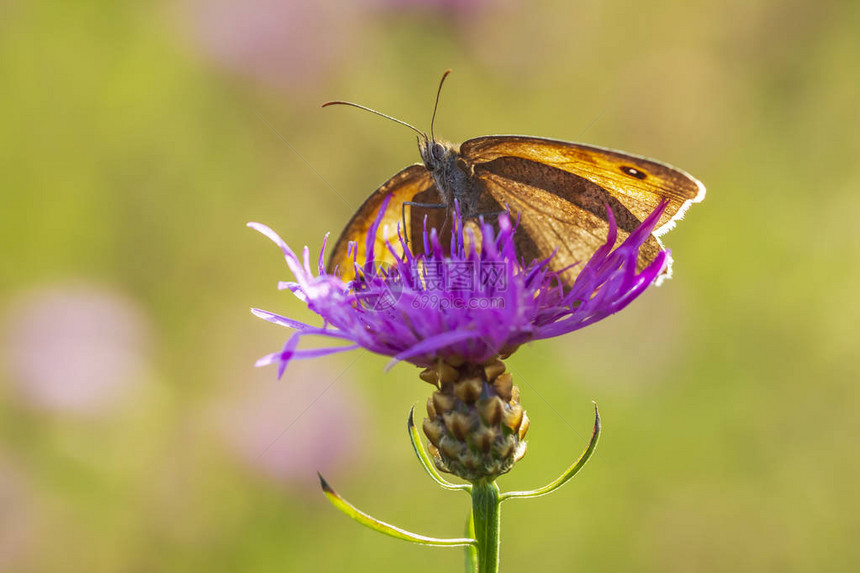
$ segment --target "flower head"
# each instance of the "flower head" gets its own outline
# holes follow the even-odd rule
[[[529,261],[518,259],[514,242],[516,227],[507,213],[499,215],[497,228],[482,220],[476,225],[455,214],[449,249],[444,247],[437,230],[424,228],[423,250],[413,249],[401,235],[397,245],[386,244],[397,263],[385,266],[375,254],[374,244],[387,200],[367,235],[366,261],[355,260],[356,248],[352,248],[355,280],[344,281],[338,271],[327,272],[324,264],[325,240],[314,270],[307,246],[300,257],[271,229],[257,222],[248,225],[266,235],[281,248],[296,281],[280,283],[280,288],[289,290],[324,320],[322,326],[314,326],[260,309],[253,309],[254,315],[295,330],[281,351],[262,357],[256,365],[278,364],[280,376],[290,360],[316,357],[361,347],[393,358],[391,362],[407,361],[422,367],[433,367],[440,360],[457,363],[483,364],[499,356],[504,357],[526,342],[558,336],[583,328],[623,309],[660,276],[668,261],[668,252],[662,251],[645,269],[637,270],[637,254],[657,223],[666,205],[661,205],[616,249],[617,228],[611,209],[607,209],[609,227],[606,243],[584,264],[570,288],[561,279],[562,270],[551,270],[550,259]],[[351,345],[316,349],[297,349],[301,338],[314,335],[347,341]]]

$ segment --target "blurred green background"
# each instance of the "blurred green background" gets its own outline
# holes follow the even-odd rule
[[[505,571],[857,571],[860,567],[860,416],[857,290],[860,283],[860,168],[860,4],[834,1],[634,2],[367,0],[349,3],[263,0],[53,3],[12,1],[0,6],[0,249],[0,570],[13,572],[456,571],[462,568],[461,550],[422,548],[380,536],[349,521],[327,504],[314,480],[318,468],[345,497],[382,519],[428,535],[459,536],[469,500],[435,488],[414,459],[404,428],[407,412],[431,393],[408,364],[384,374],[385,358],[358,352],[292,365],[279,383],[274,368],[254,370],[254,359],[279,348],[289,332],[251,317],[251,305],[311,320],[299,303],[274,287],[289,274],[276,248],[243,225],[252,220],[269,224],[294,246],[318,249],[324,232],[337,233],[359,203],[384,179],[419,157],[409,131],[355,110],[318,108],[327,99],[355,100],[426,128],[439,75],[451,67],[435,131],[454,141],[492,133],[520,133],[587,142],[655,157],[690,171],[707,185],[709,194],[665,240],[675,256],[675,277],[617,316],[573,335],[523,348],[510,362],[532,422],[528,457],[500,482],[504,490],[533,487],[551,480],[580,452],[591,429],[591,399],[601,404],[606,430],[595,458],[573,483],[549,498],[503,506],[502,566]]]

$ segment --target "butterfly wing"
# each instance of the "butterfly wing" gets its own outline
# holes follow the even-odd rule
[[[570,285],[581,267],[606,239],[608,227],[606,207],[610,206],[617,223],[620,243],[664,200],[668,204],[653,236],[647,240],[640,252],[638,267],[643,268],[657,256],[662,246],[656,237],[670,230],[691,204],[704,199],[704,186],[685,172],[653,160],[592,146],[525,136],[488,136],[469,140],[460,146],[461,157],[474,169],[474,186],[521,216],[518,244],[520,255],[528,260],[546,258],[558,249],[550,265],[555,271],[580,262],[579,267],[566,272],[563,277]]]
[[[432,177],[429,172],[423,165],[415,164],[404,169],[389,179],[372,194],[359,208],[344,229],[334,246],[327,267],[328,273],[339,271],[344,280],[354,279],[354,269],[353,260],[364,261],[367,254],[366,249],[367,234],[377,218],[379,210],[386,197],[391,197],[377,231],[374,244],[374,252],[377,262],[391,264],[396,261],[385,243],[389,242],[397,249],[400,244],[397,231],[405,216],[407,238],[413,246],[413,236],[420,237],[425,212],[431,218],[445,217],[445,209],[422,209],[420,217],[417,210],[407,207],[404,211],[404,202],[439,203],[439,197]],[[355,259],[349,255],[348,244],[355,240],[357,251]]]

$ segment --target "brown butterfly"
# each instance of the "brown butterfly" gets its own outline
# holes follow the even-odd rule
[[[357,210],[336,242],[328,266],[329,273],[338,269],[346,280],[353,276],[352,258],[348,254],[348,243],[356,241],[357,261],[364,260],[366,236],[385,198],[391,196],[377,233],[374,252],[384,262],[393,262],[385,241],[398,245],[397,232],[399,223],[411,249],[421,253],[425,217],[428,228],[451,229],[455,201],[465,220],[508,210],[521,220],[515,238],[517,254],[527,262],[552,257],[549,268],[558,271],[574,265],[560,276],[569,287],[586,261],[607,240],[609,206],[618,226],[618,245],[664,200],[668,204],[652,236],[642,246],[637,264],[640,270],[653,261],[663,247],[658,237],[671,229],[690,205],[704,199],[705,186],[682,170],[639,156],[588,145],[526,136],[498,135],[470,139],[459,146],[435,139],[433,128],[439,97],[448,69],[439,83],[429,137],[409,124],[358,104],[340,101],[328,102],[322,106],[341,104],[360,108],[405,125],[418,133],[418,143],[422,164],[410,165],[386,181]],[[671,275],[668,265],[663,276]]]

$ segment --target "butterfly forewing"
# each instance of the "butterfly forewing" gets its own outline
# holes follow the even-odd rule
[[[591,205],[595,202],[607,199],[617,217],[626,210],[634,218],[627,221],[617,221],[623,229],[625,224],[644,220],[664,199],[669,202],[655,232],[657,236],[670,229],[691,203],[701,201],[704,196],[704,188],[701,183],[685,172],[652,160],[607,149],[568,142],[525,136],[487,136],[465,141],[460,148],[461,157],[478,171],[502,171],[507,175],[520,170],[519,178],[528,177],[528,184],[541,187],[548,181],[555,182],[557,189],[562,178],[557,170],[574,175],[592,184],[581,188],[580,193],[589,193],[582,199]]]

